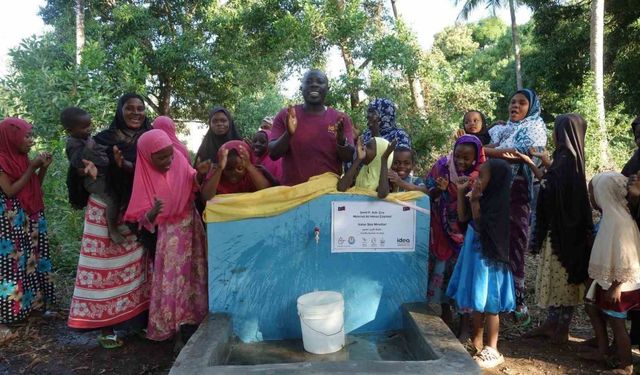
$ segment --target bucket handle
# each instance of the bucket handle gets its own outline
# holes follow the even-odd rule
[[[344,328],[344,321],[341,327],[336,333],[330,334],[326,334],[317,330],[316,330],[307,324],[306,323],[304,319],[300,319],[301,322],[311,330],[319,334],[323,335],[327,337],[334,336],[342,332]]]

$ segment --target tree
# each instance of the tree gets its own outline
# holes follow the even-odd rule
[[[424,114],[425,112],[425,103],[422,91],[422,85],[419,77],[412,75],[407,75],[407,79],[410,87],[414,106],[419,113]],[[401,22],[401,19],[398,11],[396,7],[396,0],[391,0],[391,2],[393,13],[396,23]]]
[[[85,42],[84,19],[84,0],[76,0],[76,65],[81,65],[81,57]]]
[[[604,0],[591,0],[590,47],[590,56],[591,66],[594,76],[594,88],[596,95],[597,114],[599,134],[600,137],[599,148],[600,157],[604,166],[610,166],[610,160],[608,152],[607,131],[604,100],[604,4]]]
[[[518,90],[523,88],[520,49],[520,45],[519,36],[515,13],[516,4],[516,0],[508,0],[511,19],[511,26],[512,42],[515,64],[516,86]],[[483,3],[485,4],[488,9],[490,8],[494,16],[497,8],[502,8],[505,4],[505,0],[464,0],[463,7],[459,15],[462,19],[467,19],[472,10],[478,7]],[[454,0],[454,4],[457,5],[463,0]]]

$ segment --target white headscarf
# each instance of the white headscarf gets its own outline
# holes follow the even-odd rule
[[[589,263],[589,276],[605,289],[609,288],[614,280],[623,283],[621,291],[627,291],[640,289],[640,232],[628,209],[626,197],[627,193],[626,184],[628,179],[620,173],[612,172],[605,172],[594,176],[591,182],[595,201],[602,211],[602,216],[599,229],[592,250]]]

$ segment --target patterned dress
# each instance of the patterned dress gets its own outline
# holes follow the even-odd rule
[[[68,325],[73,328],[84,329],[93,329],[107,327],[128,321],[148,309],[150,288],[151,270],[148,254],[137,240],[135,235],[129,231],[124,232],[125,242],[118,244],[111,243],[108,233],[105,204],[93,194],[87,203],[82,240],[74,290],[70,306]]]
[[[201,218],[194,207],[191,215],[176,223],[169,223],[158,225],[157,230],[158,236],[155,258],[147,337],[152,340],[161,341],[172,337],[179,329],[180,325],[187,324],[197,325],[201,323],[207,313],[208,303],[206,256],[206,239]]]
[[[0,190],[0,323],[4,324],[17,322],[23,319],[33,310],[55,302],[54,287],[52,279],[53,268],[49,253],[49,243],[47,229],[47,223],[43,212],[38,212],[29,217],[21,206],[17,198],[9,198]]]

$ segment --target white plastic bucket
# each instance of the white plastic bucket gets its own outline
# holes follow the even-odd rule
[[[330,291],[319,291],[302,295],[297,300],[297,308],[300,319],[304,349],[308,352],[316,354],[326,354],[335,352],[340,350],[345,346],[344,323],[344,301],[341,293]]]

